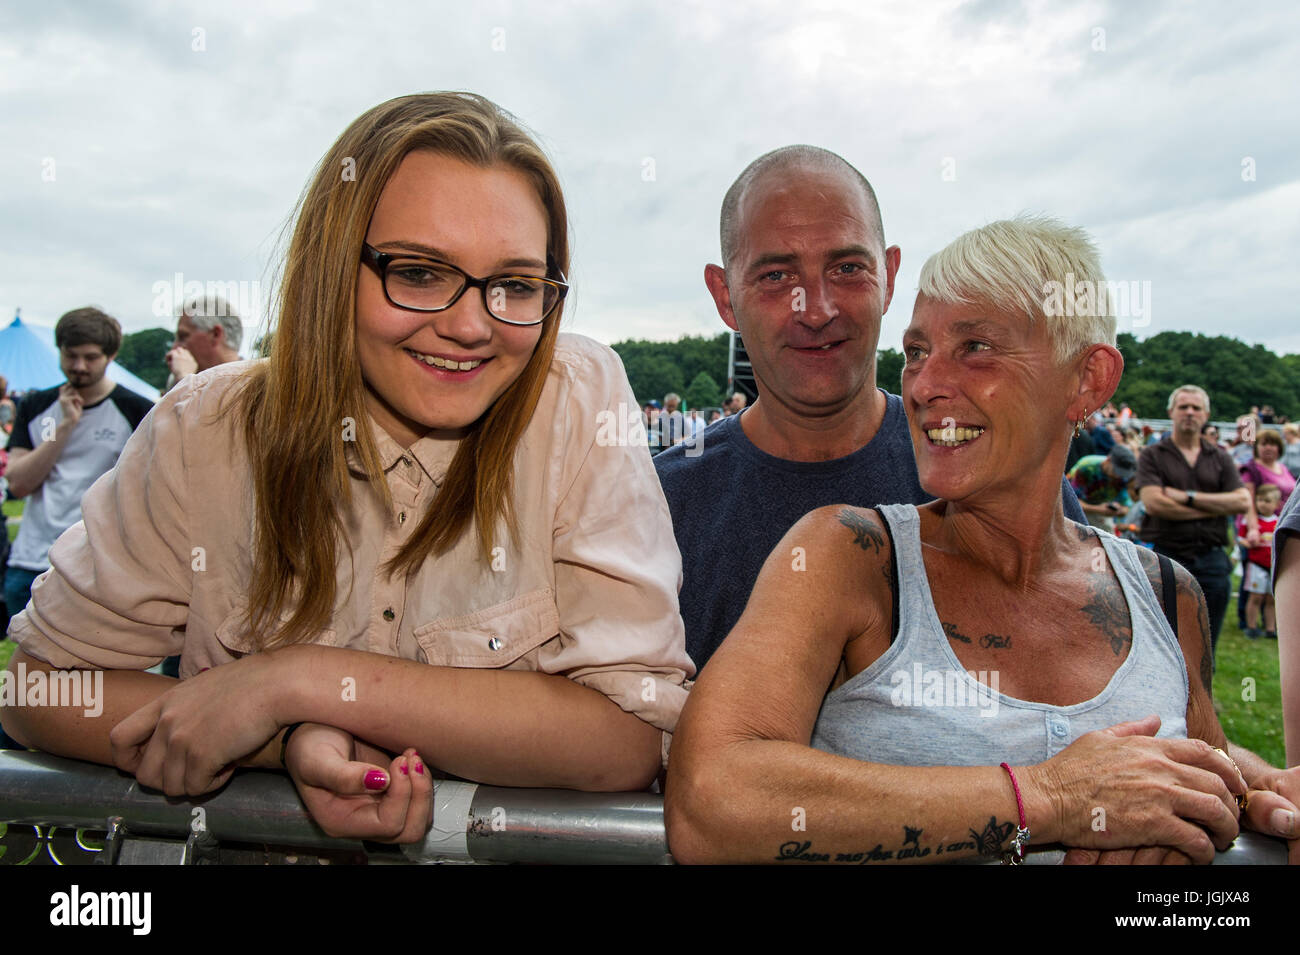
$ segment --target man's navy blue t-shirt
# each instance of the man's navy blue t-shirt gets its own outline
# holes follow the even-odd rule
[[[684,582],[679,596],[689,656],[701,669],[741,617],[762,565],[788,530],[809,511],[836,503],[869,508],[882,503],[924,504],[934,499],[919,484],[909,430],[900,397],[886,393],[887,405],[881,428],[867,445],[847,457],[821,462],[795,462],[761,452],[744,434],[738,414],[708,425],[697,440],[700,452],[692,456],[690,443],[663,452],[653,459],[673,518],[675,535],[683,560]],[[1086,522],[1076,497],[1062,478],[1065,516],[1080,523]]]

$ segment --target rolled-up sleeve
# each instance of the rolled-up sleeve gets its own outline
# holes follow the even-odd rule
[[[563,449],[553,545],[557,605],[560,619],[559,639],[543,648],[540,667],[602,692],[626,711],[666,731],[673,731],[688,692],[683,684],[695,671],[687,652],[677,596],[682,578],[681,560],[673,534],[670,514],[638,425],[637,406],[618,356],[606,347],[589,341],[576,357],[569,393],[556,423],[554,438]]]
[[[186,513],[184,433],[196,387],[187,383],[174,389],[150,412],[125,445],[116,467],[99,478],[82,499],[83,520],[62,533],[49,552],[51,568],[34,582],[29,606],[15,617],[8,633],[27,653],[60,668],[144,669],[181,650],[193,577]]]

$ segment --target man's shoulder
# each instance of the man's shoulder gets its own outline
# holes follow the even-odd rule
[[[739,426],[739,416],[731,416],[707,426],[696,434],[695,439],[667,449],[654,457],[654,465],[665,490],[683,483],[700,479],[732,457],[737,437],[735,431]]]
[[[116,384],[114,390],[109,394],[108,399],[121,408],[142,409],[146,412],[154,406],[154,400],[131,390],[120,384]]]
[[[136,429],[154,406],[153,401],[121,385],[117,384],[112,392],[107,396],[106,401],[111,403],[128,421],[132,430]]]
[[[50,388],[32,391],[20,396],[16,403],[16,411],[18,415],[29,420],[37,414],[58,403],[61,386],[57,385]]]

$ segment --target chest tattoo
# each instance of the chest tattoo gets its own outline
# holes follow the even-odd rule
[[[1011,637],[989,633],[983,635],[975,641],[970,637],[961,633],[955,623],[941,621],[945,634],[950,639],[969,644],[977,642],[980,647],[986,649],[999,649],[1012,647]]]
[[[1099,629],[1109,642],[1114,655],[1119,656],[1132,641],[1132,633],[1128,610],[1121,588],[1108,577],[1099,577],[1090,583],[1092,599],[1081,609],[1091,623]]]

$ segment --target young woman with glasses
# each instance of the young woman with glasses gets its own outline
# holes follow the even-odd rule
[[[691,671],[675,594],[681,571],[666,505],[645,448],[599,438],[636,403],[614,352],[589,340],[558,333],[569,255],[565,207],[556,175],[537,145],[509,116],[480,96],[444,93],[399,97],[358,117],[326,154],[301,200],[280,284],[274,344],[268,361],[224,365],[186,381],[164,398],[128,444],[116,469],[84,498],[85,521],[55,543],[48,572],[10,632],[20,643],[14,666],[106,669],[102,715],[72,707],[6,708],[5,729],[41,749],[119,766],[169,794],[199,794],[222,786],[237,766],[287,766],[316,821],[335,835],[398,841],[421,839],[430,817],[430,767],[490,784],[602,790],[643,789],[660,770],[662,733],[673,729]],[[180,682],[140,671],[177,652],[182,654]]]

